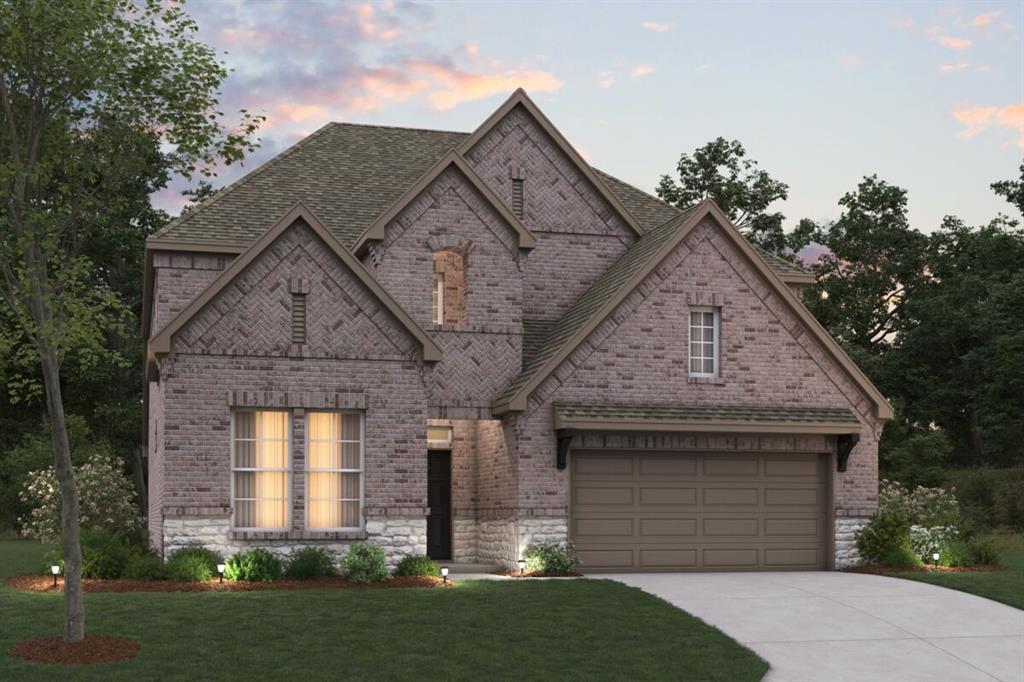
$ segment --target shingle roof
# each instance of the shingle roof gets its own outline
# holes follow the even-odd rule
[[[523,319],[523,329],[522,353],[523,361],[523,366],[527,365],[532,357],[537,351],[548,335],[556,320],[547,320]]]
[[[556,415],[565,420],[620,420],[661,422],[668,421],[680,422],[693,421],[723,421],[745,423],[753,425],[780,423],[819,423],[823,422],[859,425],[858,419],[849,409],[841,408],[760,406],[700,405],[572,405],[560,404],[555,406]]]

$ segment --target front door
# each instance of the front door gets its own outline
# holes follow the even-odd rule
[[[451,452],[446,450],[429,450],[428,455],[428,504],[430,511],[427,523],[427,555],[435,560],[451,560],[452,556],[451,480]]]

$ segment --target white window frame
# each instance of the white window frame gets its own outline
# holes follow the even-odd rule
[[[434,273],[432,283],[433,289],[432,294],[432,298],[436,299],[436,306],[433,312],[433,322],[438,325],[444,325],[444,299],[445,277],[444,272]]]
[[[291,410],[271,408],[233,408],[231,412],[230,437],[230,459],[231,527],[233,531],[259,531],[276,532],[289,531],[292,525],[293,503],[293,468],[294,456],[292,430],[293,414]],[[287,414],[287,433],[285,441],[287,445],[287,467],[282,469],[278,468],[267,468],[237,467],[235,447],[237,440],[255,441],[257,439],[237,439],[235,427],[236,414],[255,412],[283,412]],[[235,477],[236,472],[260,472],[263,471],[275,471],[287,473],[286,525],[281,527],[261,527],[239,526],[236,522],[236,508]],[[247,501],[257,498],[243,498]]]
[[[359,410],[306,410],[307,417],[305,427],[305,465],[304,485],[303,489],[305,506],[304,527],[309,532],[344,532],[363,531],[365,524],[364,512],[365,502],[365,444],[366,440],[365,411]],[[359,416],[359,461],[360,467],[356,469],[312,468],[310,464],[310,432],[308,415],[315,412],[333,414],[350,415],[354,414]],[[359,473],[359,504],[357,516],[359,520],[359,525],[350,527],[322,527],[312,528],[309,524],[310,501],[309,496],[309,477],[311,473]],[[357,501],[348,498],[342,498],[336,501],[346,502]],[[351,443],[357,441],[347,440],[342,440],[338,443]]]
[[[720,347],[721,335],[720,314],[721,308],[709,306],[695,306],[689,308],[687,317],[688,329],[688,362],[687,367],[690,377],[697,378],[716,378],[720,376]],[[695,328],[692,317],[692,313],[709,313],[713,313],[713,359],[713,373],[693,372],[693,362],[696,358],[702,361],[707,359],[705,355],[693,356],[693,332]],[[708,329],[702,323],[699,328]],[[703,341],[698,343],[707,343]]]

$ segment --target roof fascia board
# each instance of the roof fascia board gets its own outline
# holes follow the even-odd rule
[[[861,427],[860,423],[822,421],[818,422],[794,421],[780,421],[768,423],[752,423],[746,420],[703,420],[669,419],[662,420],[586,417],[582,418],[562,417],[556,413],[554,428],[571,428],[583,430],[610,431],[698,432],[703,433],[740,433],[826,435],[835,435],[860,432]]]
[[[248,245],[236,242],[222,241],[179,241],[151,237],[146,240],[145,247],[147,251],[170,251],[238,254],[246,250]]]
[[[303,220],[331,249],[353,273],[421,344],[424,360],[433,362],[441,359],[441,350],[419,325],[411,318],[371,275],[357,258],[342,245],[338,241],[305,205],[299,201],[276,224],[267,231],[225,269],[212,283],[149,342],[149,356],[170,353],[172,337],[225,287],[267,248],[287,229],[299,219]]]
[[[596,174],[591,167],[525,92],[522,88],[518,88],[508,99],[467,138],[458,146],[458,151],[464,155],[470,150],[517,105],[523,106],[566,155],[602,196],[637,235],[643,235],[644,231],[637,220]]]
[[[367,242],[373,240],[380,241],[386,237],[386,225],[393,220],[441,174],[450,166],[454,165],[500,216],[517,233],[519,248],[532,249],[536,244],[536,238],[490,189],[468,164],[459,152],[451,150],[430,168],[363,232],[351,250],[358,255]]]

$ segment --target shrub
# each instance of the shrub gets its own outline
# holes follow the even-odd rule
[[[910,537],[911,547],[918,556],[929,560],[935,552],[939,552],[951,543],[957,540],[960,535],[957,529],[953,527],[943,526],[928,527],[913,525],[910,529]]]
[[[998,542],[995,537],[991,536],[974,537],[968,541],[968,548],[973,565],[994,565],[999,563],[1001,549]]]
[[[1019,530],[1024,529],[1024,469],[1017,469],[1011,474],[1000,478],[993,491],[993,518],[997,525]]]
[[[122,471],[120,462],[114,458],[95,454],[87,462],[73,469],[78,488],[80,508],[79,520],[81,529],[102,529],[126,535],[137,533],[143,525],[134,500],[135,494],[132,484]],[[59,541],[61,533],[61,502],[60,493],[53,467],[29,474],[19,495],[22,501],[32,511],[18,520],[27,536],[47,542]]]
[[[891,549],[886,554],[881,557],[880,563],[885,567],[897,569],[915,569],[921,567],[923,563],[920,557],[908,546],[903,546]]]
[[[287,567],[284,574],[286,578],[304,580],[336,575],[336,554],[322,547],[308,546],[291,552],[287,561]]]
[[[961,520],[959,505],[956,497],[952,491],[941,488],[928,488],[921,486],[911,489],[904,488],[897,482],[882,479],[879,485],[879,512],[897,511],[902,513],[911,524],[929,527],[942,526],[959,527]]]
[[[856,538],[856,546],[861,557],[868,561],[880,561],[889,554],[903,547],[912,552],[910,541],[910,523],[905,513],[899,509],[891,508],[885,511],[880,511],[873,515],[867,525],[858,532]]]
[[[142,547],[134,547],[131,540],[120,534],[101,529],[87,529],[81,531],[80,540],[82,555],[82,577],[93,579],[116,579],[122,576],[129,561],[133,555],[145,551]],[[44,554],[43,572],[49,576],[51,564],[60,564],[62,575],[66,567],[61,546],[56,546]]]
[[[416,556],[407,556],[400,560],[396,568],[395,575],[400,576],[440,576],[440,566],[437,562],[426,556],[418,555]]]
[[[280,579],[282,575],[282,562],[277,556],[262,548],[255,548],[232,556],[228,559],[225,574],[228,579],[234,580],[256,582],[270,582]]]
[[[1024,469],[1018,467],[1010,469],[976,468],[951,472],[948,481],[949,487],[954,490],[961,500],[965,516],[976,528],[983,529],[998,527],[1004,527],[1020,529],[1024,528]]]
[[[944,566],[953,567],[966,567],[974,564],[974,560],[967,542],[963,541],[956,541],[951,543],[941,550],[940,555],[940,564]]]
[[[382,547],[366,542],[360,542],[351,544],[348,550],[341,558],[341,573],[344,578],[353,582],[366,583],[386,580],[390,577],[387,569],[385,552]]]
[[[135,553],[129,559],[125,567],[122,577],[129,580],[138,580],[142,581],[157,580],[161,580],[165,578],[167,574],[163,563],[159,557],[151,553]]]
[[[222,556],[217,552],[198,545],[193,545],[178,550],[172,553],[166,564],[166,573],[169,580],[180,582],[199,582],[208,580],[217,574],[216,569],[217,565],[223,561]]]
[[[564,574],[573,572],[579,564],[574,548],[570,543],[538,542],[529,544],[524,551],[523,557],[526,561],[526,571],[544,574]]]

